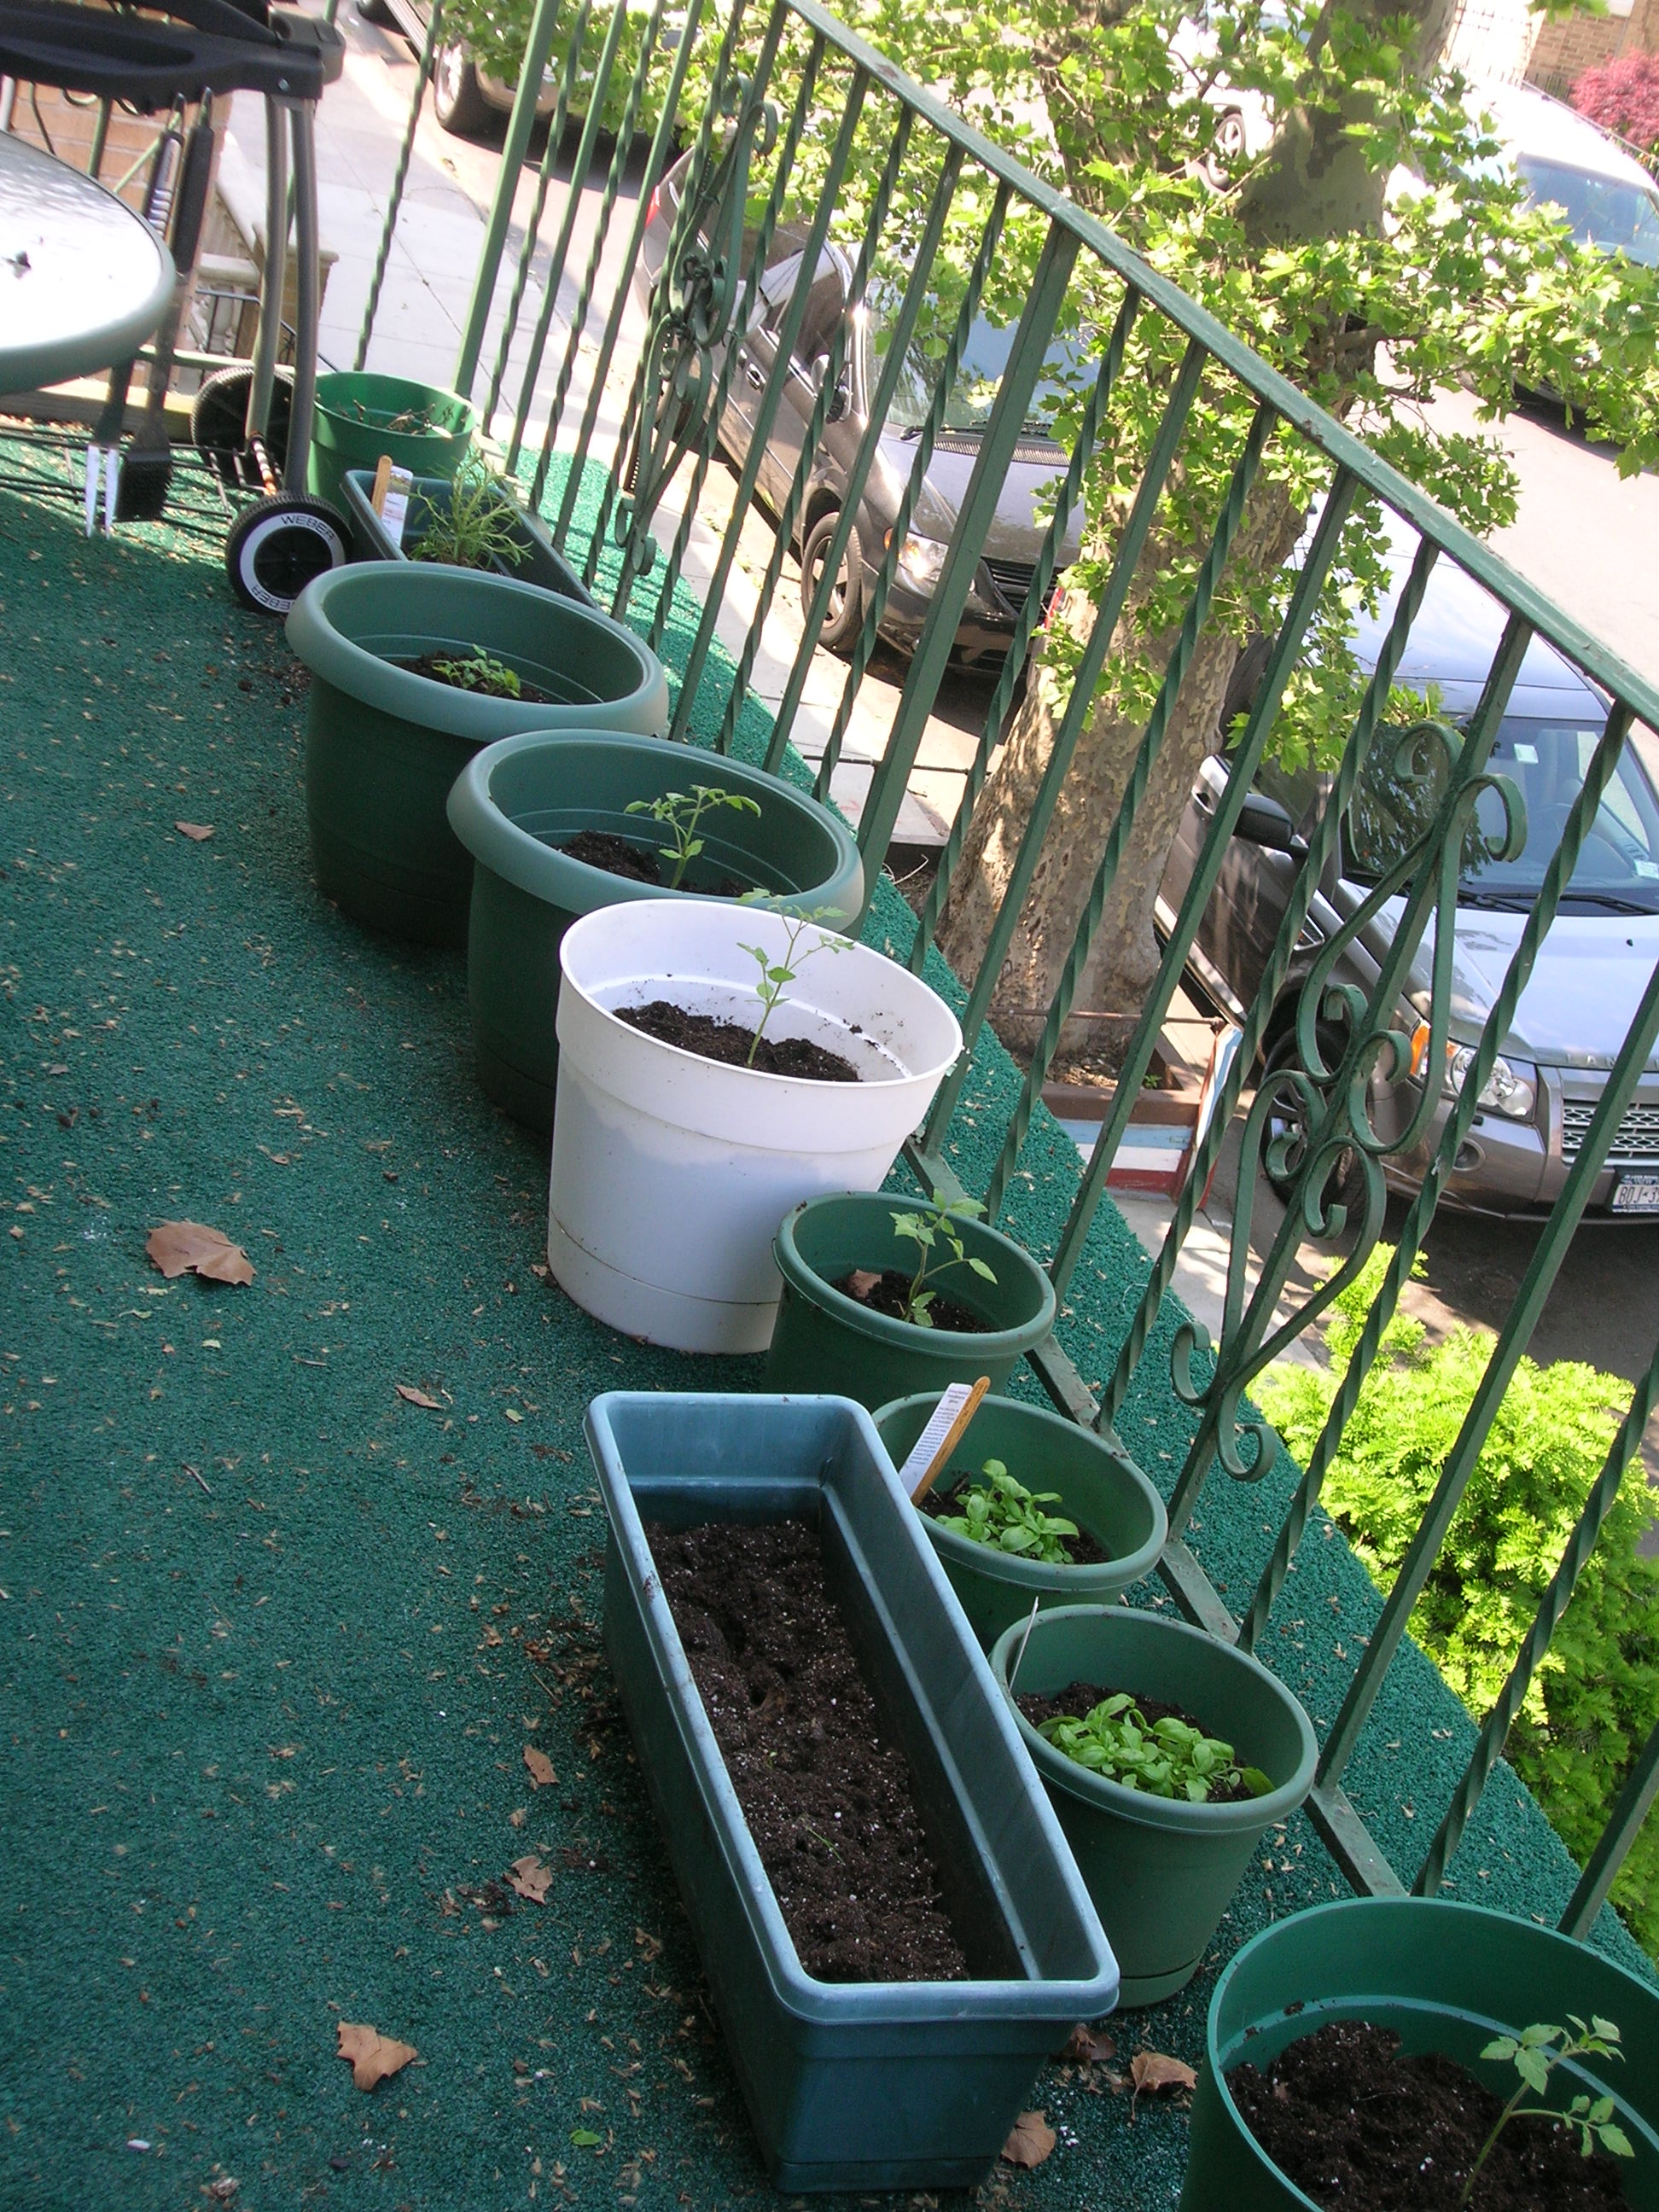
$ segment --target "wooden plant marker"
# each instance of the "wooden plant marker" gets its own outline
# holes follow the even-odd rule
[[[989,1377],[981,1376],[973,1384],[957,1383],[947,1387],[899,1473],[899,1480],[914,1503],[920,1504],[944,1468],[990,1388]]]
[[[413,484],[412,473],[383,453],[378,461],[371,495],[371,504],[377,517],[380,518],[393,544],[401,549],[410,495]]]

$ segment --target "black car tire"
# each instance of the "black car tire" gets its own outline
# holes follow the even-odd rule
[[[1347,1229],[1353,1230],[1364,1212],[1366,1184],[1364,1164],[1355,1147],[1346,1147],[1339,1160],[1332,1199],[1347,1206]],[[1301,1125],[1300,1115],[1292,1112],[1269,1115],[1262,1132],[1262,1172],[1280,1202],[1290,1203],[1300,1170],[1287,1177],[1276,1174],[1269,1163],[1269,1148],[1275,1135]],[[1263,1081],[1280,1070],[1300,1064],[1297,1035],[1293,1026],[1284,1031],[1267,1054],[1263,1069]],[[1334,1066],[1341,1054],[1344,1041],[1338,1031],[1322,1024],[1316,1034],[1322,1056],[1328,1066]]]
[[[395,27],[396,19],[385,0],[355,0],[356,12],[362,20],[380,27]]]
[[[470,137],[479,134],[491,120],[492,110],[482,90],[475,66],[464,45],[453,41],[441,47],[434,59],[431,81],[434,113],[441,127],[453,135]]]
[[[850,654],[863,629],[865,609],[865,567],[861,541],[856,523],[849,534],[837,586],[831,595],[817,643],[843,658]],[[804,615],[809,615],[826,550],[841,520],[840,511],[833,508],[820,515],[807,534],[801,556],[801,599]]]
[[[1209,151],[1203,163],[1206,180],[1217,190],[1224,190],[1245,150],[1244,121],[1241,113],[1236,109],[1227,109],[1218,117]]]

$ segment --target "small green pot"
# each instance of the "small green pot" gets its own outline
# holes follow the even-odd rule
[[[1589,1948],[1551,1930],[1480,1907],[1416,1898],[1348,1899],[1296,1914],[1268,1928],[1242,1948],[1218,1979],[1209,2008],[1206,2060],[1194,2095],[1181,2212],[1315,2212],[1314,2203],[1263,2154],[1235,2105],[1224,2077],[1244,2059],[1265,2069],[1291,2042],[1334,2021],[1358,2020],[1396,2031],[1407,2053],[1443,2052],[1506,2100],[1517,2084],[1512,2066],[1479,2056],[1486,2042],[1538,2022],[1602,2015],[1620,2027],[1624,2062],[1564,2061],[1544,2101],[1563,2110],[1575,2095],[1612,2096],[1635,2156],[1620,2162],[1622,2189],[1632,2212],[1659,2212],[1659,1991]]]
[[[761,769],[658,739],[607,732],[532,732],[501,740],[475,756],[449,792],[448,821],[474,860],[469,935],[469,991],[478,1078],[484,1091],[517,1120],[544,1134],[551,1130],[559,1055],[555,1024],[560,984],[559,948],[571,921],[601,907],[646,898],[709,896],[698,884],[726,877],[778,894],[780,905],[852,916],[861,908],[863,872],[856,842],[845,826],[815,800]],[[627,807],[702,781],[754,800],[758,815],[722,807],[697,825],[704,848],[682,891],[620,878],[557,849],[557,842],[587,829],[661,843],[665,833]]]
[[[811,1200],[786,1217],[773,1247],[784,1284],[763,1385],[768,1391],[827,1393],[849,1396],[872,1409],[918,1392],[939,1393],[952,1382],[988,1376],[995,1391],[1052,1328],[1055,1300],[1047,1274],[1016,1243],[978,1222],[957,1224],[966,1253],[990,1265],[997,1279],[988,1282],[963,1265],[940,1277],[939,1289],[984,1321],[983,1333],[919,1327],[872,1311],[833,1286],[853,1269],[915,1271],[916,1246],[896,1235],[892,1216],[919,1203],[899,1194],[833,1194]]]
[[[1313,1784],[1318,1751],[1311,1723],[1297,1700],[1255,1659],[1192,1626],[1122,1606],[1061,1608],[1039,1613],[1018,1662],[1018,1691],[1052,1695],[1078,1680],[1179,1705],[1210,1734],[1232,1744],[1240,1764],[1260,1767],[1275,1784],[1266,1796],[1232,1804],[1194,1804],[1132,1790],[1064,1757],[1017,1712],[1022,1736],[1049,1794],[1121,1966],[1123,2005],[1153,2004],[1182,1988],[1195,1972],[1262,1834],[1300,1807]],[[1007,1677],[1026,1630],[1018,1622],[1005,1632],[989,1654],[992,1670],[1012,1701]]]
[[[659,662],[628,629],[574,601],[511,580],[433,564],[365,562],[332,570],[308,585],[288,617],[288,641],[313,673],[307,728],[307,798],[318,888],[358,921],[398,936],[444,945],[465,943],[472,866],[445,815],[449,788],[480,748],[520,730],[606,726],[650,735],[667,720],[667,686]],[[550,703],[531,704],[466,693],[396,664],[441,650],[465,654],[478,646],[547,694]]]
[[[1165,1508],[1156,1489],[1133,1463],[1094,1431],[1047,1409],[991,1395],[983,1401],[933,1489],[942,1492],[963,1474],[977,1476],[988,1459],[1000,1460],[1029,1490],[1058,1492],[1059,1504],[1046,1510],[1073,1520],[1111,1556],[1089,1565],[1058,1565],[1019,1557],[964,1537],[924,1513],[921,1523],[983,1648],[988,1650],[1008,1626],[1028,1618],[1034,1601],[1045,1607],[1106,1602],[1152,1570],[1168,1534]],[[939,1404],[939,1393],[924,1393],[884,1406],[875,1415],[876,1428],[896,1467],[901,1467]]]
[[[350,468],[374,472],[383,454],[416,476],[452,478],[470,449],[477,417],[470,403],[457,393],[409,380],[350,370],[325,374],[317,380],[315,417],[307,467],[307,490],[344,510],[343,477]],[[432,426],[423,429],[392,429],[386,426],[404,416],[422,416]]]
[[[447,515],[452,487],[450,479],[432,477],[416,477],[412,488],[409,523],[402,544],[395,542],[372,503],[373,473],[351,468],[344,472],[342,486],[343,510],[349,520],[356,557],[394,561],[410,560],[425,532],[421,526],[431,508]],[[511,538],[520,556],[516,564],[495,556],[489,572],[538,586],[596,610],[596,603],[577,574],[555,546],[542,518],[522,508],[503,486],[492,487],[491,498],[508,516]]]

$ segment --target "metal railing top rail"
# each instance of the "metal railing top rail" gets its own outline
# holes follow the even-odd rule
[[[1637,719],[1659,729],[1659,689],[1560,610],[1544,592],[1466,530],[1423,492],[1174,284],[1147,264],[1101,222],[1032,172],[904,73],[816,0],[788,0],[789,10],[982,167],[1075,240],[1216,359],[1284,420],[1385,502],[1606,690],[1631,706]]]

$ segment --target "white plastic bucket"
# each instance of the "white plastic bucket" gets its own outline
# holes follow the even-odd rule
[[[550,1175],[548,1256],[554,1279],[585,1310],[624,1333],[680,1351],[754,1352],[768,1345],[781,1288],[771,1247],[781,1220],[798,1202],[828,1191],[878,1189],[963,1045],[957,1018],[933,991],[884,956],[810,925],[795,948],[796,978],[767,1024],[768,1037],[810,1036],[860,1068],[857,1085],[786,1077],[716,1063],[650,1037],[618,1019],[612,1009],[660,1000],[754,1026],[761,1016],[757,963],[743,946],[761,945],[775,964],[787,953],[788,920],[767,909],[682,899],[618,903],[583,916],[565,933],[556,1027],[560,1049]]]

